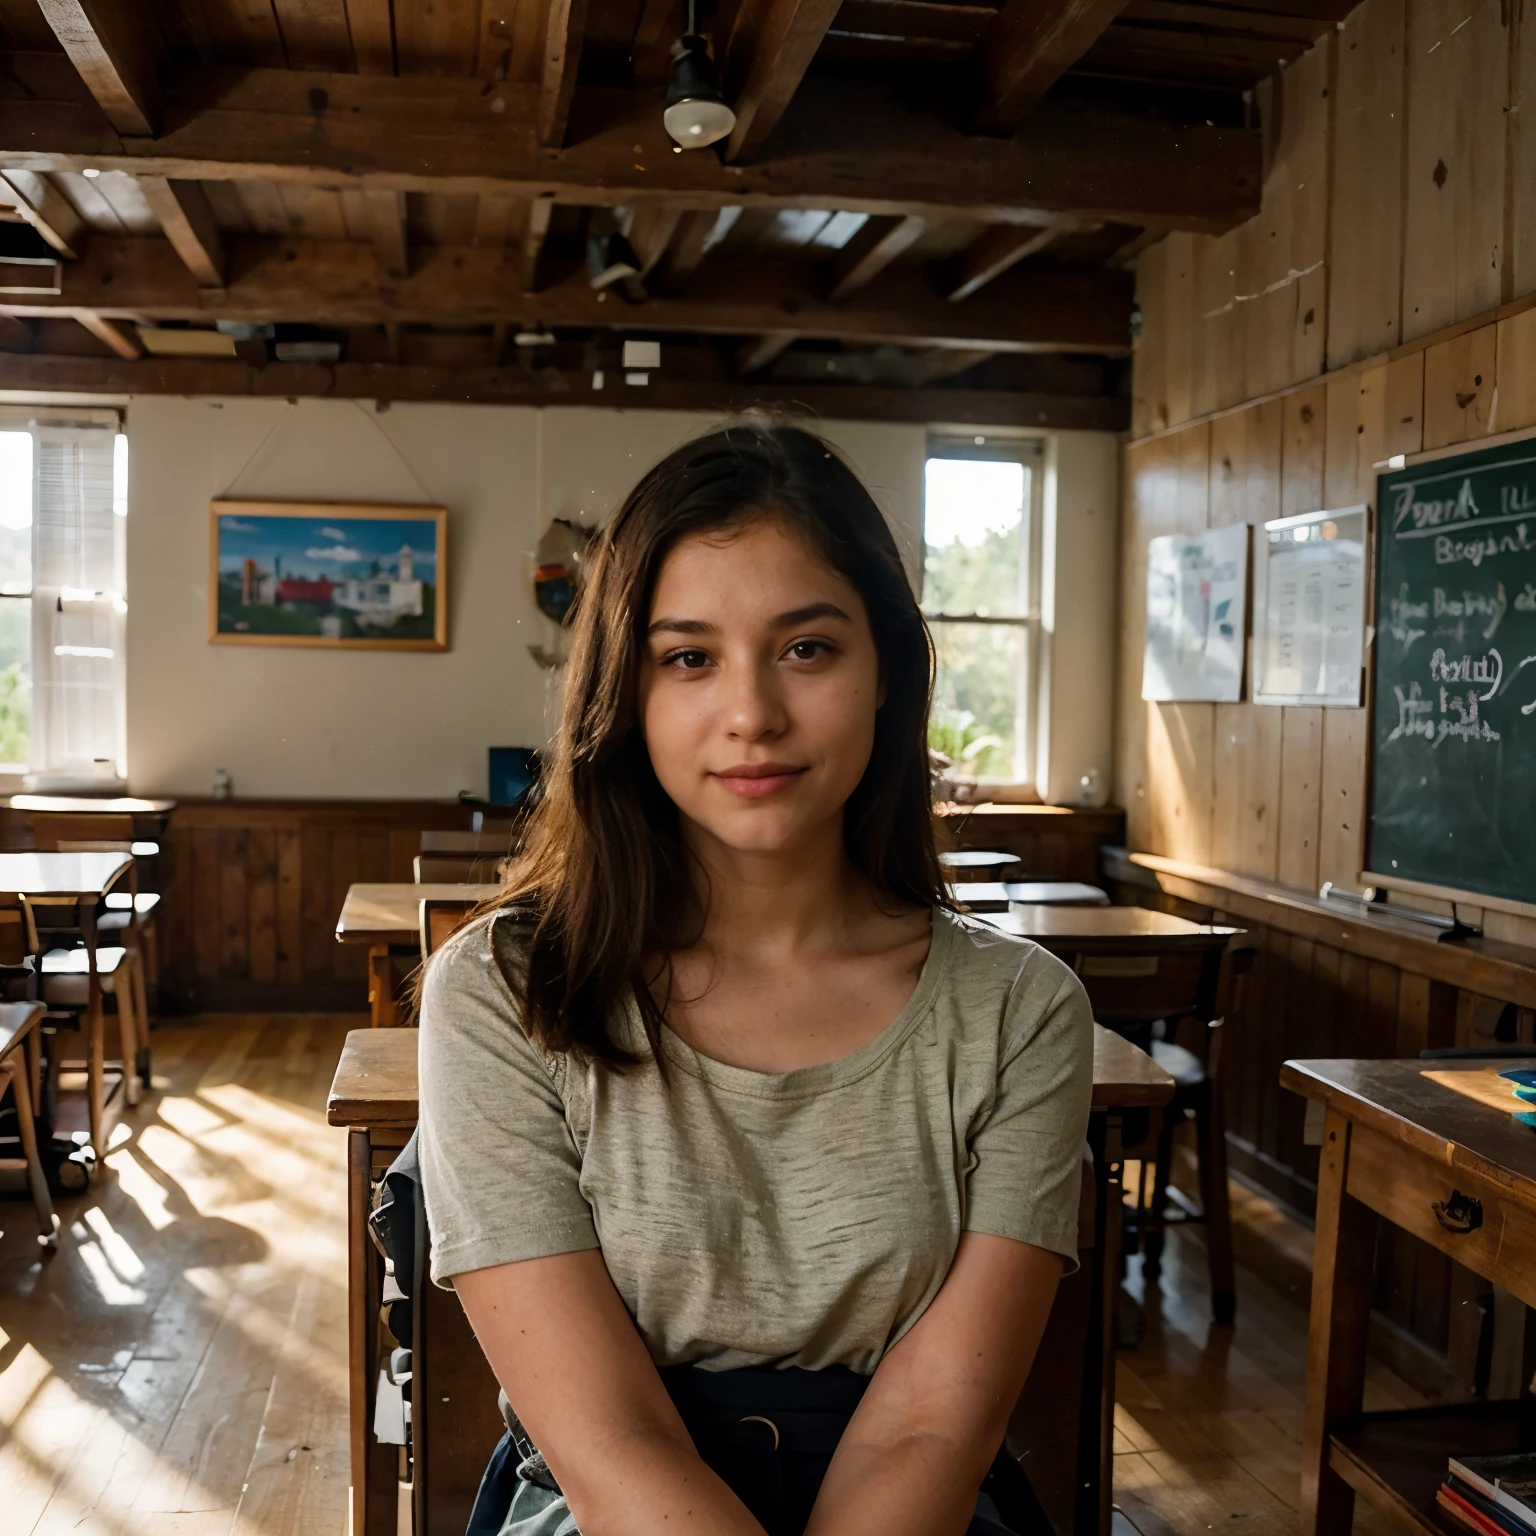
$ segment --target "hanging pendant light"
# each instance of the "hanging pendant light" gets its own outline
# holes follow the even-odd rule
[[[688,0],[688,32],[676,42],[671,49],[672,67],[663,119],[666,129],[680,147],[685,149],[705,147],[729,135],[736,123],[736,115],[723,99],[718,76],[704,39],[696,33],[695,0]]]

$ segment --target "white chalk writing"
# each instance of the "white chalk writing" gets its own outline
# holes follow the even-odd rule
[[[1499,741],[1501,736],[1484,720],[1480,719],[1477,706],[1478,697],[1475,691],[1469,690],[1464,699],[1457,695],[1449,695],[1443,687],[1440,691],[1441,717],[1437,723],[1437,734],[1434,744],[1437,748],[1450,737],[1467,740]],[[1458,717],[1454,721],[1446,717],[1453,713]]]
[[[1414,627],[1413,620],[1427,620],[1430,606],[1427,602],[1415,602],[1410,599],[1408,584],[1404,581],[1398,595],[1388,599],[1389,616],[1387,630],[1402,646],[1405,652],[1411,648],[1412,644],[1426,633],[1426,629]]]
[[[1437,648],[1431,656],[1430,673],[1432,681],[1439,682],[1488,684],[1487,689],[1479,696],[1485,700],[1493,696],[1502,680],[1503,672],[1502,658],[1498,649],[1492,649],[1485,655],[1476,659],[1465,655],[1458,659],[1448,658],[1443,648]]]
[[[1437,564],[1444,565],[1466,562],[1478,568],[1484,560],[1503,554],[1520,554],[1536,552],[1536,543],[1530,536],[1528,522],[1520,521],[1513,531],[1497,535],[1491,533],[1469,539],[1460,539],[1444,534],[1435,537],[1435,559]]]

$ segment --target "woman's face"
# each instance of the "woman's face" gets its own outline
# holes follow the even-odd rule
[[[865,606],[856,589],[784,521],[768,515],[731,534],[690,535],[668,553],[656,583],[641,671],[640,710],[643,731],[656,776],[692,831],[742,853],[784,853],[827,837],[869,763],[878,708],[883,698],[879,661]]]

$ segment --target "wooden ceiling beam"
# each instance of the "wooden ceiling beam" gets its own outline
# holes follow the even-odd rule
[[[110,348],[120,358],[131,361],[138,359],[143,355],[143,349],[136,337],[123,329],[121,325],[88,309],[77,308],[69,312],[76,321],[91,334]]]
[[[761,336],[743,344],[736,354],[735,371],[738,377],[746,379],[769,369],[798,338],[795,333],[787,332]]]
[[[849,303],[831,306],[822,295],[814,263],[740,257],[707,264],[683,297],[655,296],[633,307],[593,291],[582,268],[543,292],[528,296],[498,250],[464,246],[418,246],[409,276],[385,278],[368,243],[231,239],[226,289],[216,298],[199,292],[195,279],[165,240],[95,237],[78,262],[63,264],[60,296],[36,295],[3,307],[23,315],[76,307],[137,318],[310,322],[334,325],[407,324],[487,325],[504,318],[537,329],[548,327],[672,331],[738,336],[784,334],[902,345],[939,344],[984,346],[1001,351],[1126,353],[1130,341],[1131,279],[1119,271],[1012,274],[966,305],[949,304],[918,268],[893,267]]]
[[[526,295],[536,291],[540,263],[555,204],[553,197],[539,196],[529,201],[523,237],[520,266],[520,291]]]
[[[374,247],[383,270],[391,276],[404,277],[409,269],[409,250],[406,209],[406,196],[403,192],[386,190],[368,190],[364,194]]]
[[[838,256],[834,264],[832,284],[828,294],[829,302],[840,303],[865,287],[924,236],[929,226],[927,220],[917,216],[870,218]]]
[[[995,355],[990,349],[932,348],[915,359],[917,376],[921,384],[926,386],[943,381],[980,364]]]
[[[0,350],[12,353],[32,351],[33,339],[30,327],[24,322],[9,315],[0,315]]]
[[[1070,102],[1046,101],[1011,140],[968,136],[939,118],[902,110],[885,92],[846,81],[807,81],[780,123],[769,162],[731,166],[706,153],[674,153],[661,121],[661,97],[649,92],[583,91],[583,119],[598,126],[557,154],[539,145],[536,129],[538,87],[504,83],[489,94],[481,81],[257,69],[183,71],[165,77],[166,123],[156,140],[121,139],[88,98],[65,60],[11,53],[0,59],[0,166],[47,171],[97,167],[184,180],[214,179],[529,197],[608,207],[674,200],[686,206],[804,208],[1032,224],[1053,213],[1133,225],[1220,232],[1258,211],[1261,137],[1255,130],[1166,124]]]
[[[0,174],[0,203],[11,206],[55,250],[67,260],[75,259],[83,247],[84,223],[76,210],[46,175],[26,170],[12,170]]]
[[[1087,52],[1123,10],[1128,0],[1006,0],[974,55],[979,81],[980,104],[972,118],[972,128],[979,133],[1010,134],[1023,123],[1053,84]]]
[[[44,16],[79,75],[115,129],[124,135],[151,136],[158,130],[161,108],[157,69],[162,47],[160,31],[142,0],[37,0]]]
[[[594,391],[591,371],[386,364],[249,364],[232,359],[144,357],[141,361],[32,353],[7,358],[6,386],[33,391],[204,396],[309,397],[520,404],[614,405],[614,390]],[[647,387],[625,390],[621,401],[626,408],[700,411],[715,416],[756,405],[789,404],[808,409],[825,419],[861,419],[1113,431],[1129,426],[1128,400],[1114,396],[943,389],[928,390],[868,385],[758,382],[734,383],[714,378],[672,378],[664,371],[652,373]]]
[[[538,140],[541,145],[558,148],[565,143],[576,83],[586,22],[587,0],[552,0],[546,9],[540,84],[538,90]]]
[[[226,259],[224,240],[210,203],[200,183],[152,176],[139,177],[139,184],[166,237],[202,290],[223,290]]]
[[[837,12],[842,0],[774,0],[760,16],[760,25],[750,44],[750,63],[744,83],[732,103],[737,119],[725,147],[724,158],[730,162],[756,157],[786,111]],[[758,15],[756,8],[744,8],[748,14]]]
[[[650,274],[649,285],[656,292],[674,292],[684,287],[701,264],[720,216],[716,209],[690,211],[683,214],[672,238]]]
[[[983,234],[965,250],[951,268],[944,286],[951,303],[964,301],[1024,258],[1048,247],[1062,232],[1059,227],[1050,226],[1031,230],[1022,226],[999,226]]]

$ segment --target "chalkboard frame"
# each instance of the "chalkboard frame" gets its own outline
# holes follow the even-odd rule
[[[1536,902],[1467,886],[1455,886],[1372,869],[1368,855],[1375,809],[1375,757],[1379,614],[1384,568],[1381,543],[1387,533],[1382,482],[1432,463],[1460,458],[1477,458],[1528,443],[1536,450],[1536,428],[1523,428],[1470,441],[1446,445],[1414,454],[1398,455],[1374,466],[1376,472],[1369,508],[1368,546],[1371,565],[1367,575],[1368,641],[1365,668],[1366,767],[1364,816],[1361,832],[1359,881],[1366,885],[1456,904],[1463,904],[1524,917],[1536,918]]]

